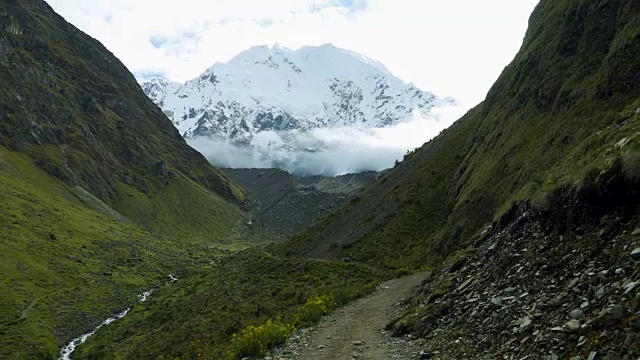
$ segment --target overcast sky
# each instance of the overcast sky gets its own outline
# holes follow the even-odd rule
[[[432,91],[440,96],[454,96],[466,109],[482,100],[493,82],[518,51],[527,27],[528,17],[539,0],[227,0],[46,0],[54,9],[77,27],[99,40],[110,50],[141,80],[157,74],[173,81],[183,82],[195,77],[216,62],[225,62],[238,53],[254,45],[277,43],[295,50],[302,46],[328,43],[364,54],[385,64],[390,71],[405,81],[414,83],[422,89]]]

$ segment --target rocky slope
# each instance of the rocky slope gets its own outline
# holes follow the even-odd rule
[[[374,172],[351,174],[335,177],[297,177],[282,170],[274,169],[222,169],[228,176],[247,191],[247,209],[252,215],[251,222],[253,227],[280,237],[293,235],[306,228],[316,221],[344,204],[353,196],[377,179],[380,174]]]
[[[153,79],[143,85],[144,91],[168,115],[184,137],[206,136],[243,144],[253,143],[256,134],[266,131],[284,132],[309,130],[315,128],[343,126],[364,127],[385,127],[408,119],[413,111],[428,116],[433,107],[453,103],[452,98],[441,99],[429,92],[423,91],[410,84],[406,84],[392,74],[380,63],[355,53],[327,44],[319,47],[304,47],[296,51],[277,46],[256,46],[239,54],[227,63],[217,63],[198,77],[183,84],[167,82],[163,79]]]
[[[638,275],[640,268],[640,178],[630,179],[616,170],[595,176],[593,184],[576,190],[557,190],[544,206],[524,203],[515,206],[475,238],[472,246],[452,257],[437,274],[423,283],[417,294],[406,300],[412,307],[404,316],[394,321],[389,327],[396,334],[424,338],[431,355],[441,359],[474,358],[595,359],[637,359],[640,355],[640,297]]]
[[[286,253],[326,258],[347,257],[393,267],[419,267],[425,264],[437,264],[453,252],[466,246],[481,228],[502,214],[511,203],[526,199],[539,199],[562,185],[579,186],[589,173],[609,169],[613,163],[621,161],[632,168],[640,152],[640,41],[640,10],[635,1],[621,0],[603,2],[542,0],[534,11],[521,49],[490,90],[485,100],[437,137],[413,153],[402,163],[361,194],[357,200],[302,234],[281,250]]]

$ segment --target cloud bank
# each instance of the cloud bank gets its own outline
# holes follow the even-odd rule
[[[414,115],[412,119],[387,128],[358,129],[346,127],[322,128],[309,131],[280,134],[271,131],[259,133],[253,140],[251,146],[239,145],[215,139],[200,137],[188,139],[189,144],[203,154],[213,164],[219,167],[238,168],[278,168],[300,176],[320,175],[333,176],[366,171],[380,171],[392,167],[396,160],[401,160],[407,151],[413,150],[440,133],[444,129],[452,124],[459,115],[459,109],[451,108],[444,108],[432,118],[424,118]]]
[[[442,97],[451,96],[459,103],[453,120],[483,99],[492,84],[519,49],[526,31],[528,18],[539,0],[284,0],[186,0],[176,1],[138,0],[46,0],[53,8],[74,25],[100,41],[121,60],[140,81],[160,76],[172,81],[182,82],[194,78],[216,62],[226,62],[239,53],[255,45],[278,43],[294,50],[306,45],[334,44],[338,47],[354,51],[381,62],[397,77]],[[362,170],[379,170],[393,165],[393,161],[437,134],[451,118],[435,124],[423,119],[415,119],[392,128],[375,130],[327,129],[287,136],[271,133],[261,134],[254,147],[246,148],[200,139],[190,140],[191,144],[205,154],[215,165],[239,167],[261,167],[276,166],[301,174],[321,173],[331,175]]]
[[[45,0],[73,24],[99,40],[120,59],[140,80],[161,75],[172,81],[182,82],[194,78],[216,62],[226,62],[239,53],[255,45],[278,43],[294,50],[306,45],[319,45],[328,43],[357,52],[381,62],[396,76],[421,88],[443,96],[451,96],[469,108],[482,100],[492,83],[517,52],[526,30],[528,17],[539,0],[325,0],[192,0],[170,1],[144,0]]]

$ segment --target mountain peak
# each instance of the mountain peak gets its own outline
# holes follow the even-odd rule
[[[340,49],[333,44],[331,43],[325,43],[321,45],[320,44],[319,48],[326,48],[330,49],[343,50],[341,49]]]
[[[217,63],[196,79],[180,84],[153,80],[143,85],[147,95],[165,110],[184,136],[213,136],[221,139],[246,141],[251,139],[256,132],[270,130],[306,130],[319,127],[342,126],[384,127],[406,120],[415,111],[423,115],[429,115],[432,108],[442,103],[434,94],[421,90],[410,84],[406,84],[392,74],[379,62],[352,51],[341,49],[329,43],[321,46],[306,46],[294,51],[275,44],[271,49],[266,45],[254,46],[238,54],[226,63]]]
[[[382,64],[363,55],[328,44],[320,46],[306,46],[294,51],[275,44],[271,49],[266,45],[254,46],[238,54],[226,63],[217,63],[200,76],[183,84],[155,81],[142,85],[148,96],[161,107],[183,136],[189,138],[203,136],[234,143],[253,144],[256,137],[262,132],[290,133],[330,127],[382,128],[406,121],[416,113],[429,118],[434,107],[452,103],[451,98],[441,99],[430,92],[421,90],[411,84],[407,84],[389,72]]]
[[[277,43],[275,43],[272,48],[271,50],[274,52],[291,52],[292,50],[288,48],[284,47]]]

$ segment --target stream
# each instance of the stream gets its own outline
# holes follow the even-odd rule
[[[126,316],[132,308],[128,308],[123,311],[105,320],[91,331],[80,336],[74,339],[64,347],[61,349],[60,353],[59,360],[71,360],[74,352],[77,347],[85,342],[89,337],[93,335],[102,327],[112,323]],[[158,287],[156,287],[138,295],[138,303],[148,300],[151,295]],[[171,283],[178,281],[174,274],[169,274],[170,282]]]

